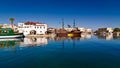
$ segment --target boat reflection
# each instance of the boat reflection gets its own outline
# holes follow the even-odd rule
[[[47,44],[48,44],[48,42],[47,38],[43,37],[39,38],[33,37],[29,37],[31,38],[24,38],[24,41],[22,42],[20,42],[20,47],[33,46],[43,46]]]
[[[16,38],[12,39],[0,39],[0,48],[15,48],[17,44],[18,47],[27,47],[40,46],[44,46],[48,44],[48,40],[61,41],[62,41],[63,49],[64,47],[65,41],[73,41],[73,49],[75,47],[76,43],[75,42],[80,40],[89,39],[92,37],[92,34],[81,34],[81,37],[46,37],[48,38],[44,37],[38,37],[40,38],[34,37],[26,37],[21,39],[17,38],[16,40]]]
[[[79,40],[90,39],[92,36],[92,34],[81,34],[81,37],[74,37],[76,36],[72,37],[58,37],[60,36],[52,37],[48,37],[49,40],[59,41],[60,40]]]
[[[19,44],[19,47],[34,46],[43,46],[47,44],[48,44],[48,42],[47,38],[44,37],[40,38],[30,37],[32,38],[21,38],[23,39],[19,38],[5,39],[0,39],[0,48],[15,48],[17,44],[18,46]]]
[[[56,36],[56,37],[50,37],[48,38],[49,40],[60,41],[61,42],[61,45],[63,49],[67,48],[68,47],[69,48],[70,45],[72,45],[72,48],[76,48],[77,42],[81,40],[84,40],[84,39],[91,39],[92,36],[92,34],[81,34],[81,36],[80,37],[76,37],[74,36],[74,37],[59,37],[59,36]],[[71,44],[66,44],[67,43],[66,41],[70,42]],[[71,42],[72,42],[72,43]],[[69,46],[68,46],[69,45]]]
[[[0,48],[15,48],[18,43],[24,41],[20,38],[12,38],[10,39],[0,39]]]

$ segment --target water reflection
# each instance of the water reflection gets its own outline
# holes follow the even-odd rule
[[[56,42],[62,42],[60,43],[59,43],[62,49],[63,47],[63,49],[68,45],[72,45],[72,48],[75,48],[76,44],[76,40],[77,41],[81,40],[81,37],[55,37],[54,40]],[[67,44],[66,42],[70,42],[72,44]]]
[[[13,49],[14,48],[15,50],[17,44],[19,48],[20,46],[20,48],[23,47],[29,47],[40,46],[44,46],[48,44],[49,43],[48,40],[53,40],[54,42],[58,41],[62,42],[59,44],[63,47],[61,48],[65,48],[66,44],[66,41],[71,42],[70,46],[71,44],[73,49],[74,47],[75,49],[77,42],[78,41],[86,39],[91,39],[93,35],[89,34],[81,34],[81,37],[47,37],[49,38],[43,37],[38,38],[36,37],[32,37],[26,38],[26,37],[22,39],[0,39],[0,48],[8,48],[8,49],[12,48]],[[103,39],[110,40],[114,38],[119,38],[117,37],[116,37],[111,34],[109,35],[105,35],[107,36],[101,35],[95,35],[99,38],[97,39]]]
[[[113,33],[108,34],[104,35],[106,34],[95,35],[99,38],[97,39],[104,39],[108,40],[115,39],[120,39],[120,36],[113,35]]]
[[[74,37],[76,36],[72,37],[57,37],[59,36],[55,37],[51,37],[47,38],[50,40],[54,40],[56,42],[62,42],[60,43],[63,49],[67,47],[69,48],[71,46],[73,47],[71,48],[76,48],[76,46],[78,42],[78,41],[86,39],[90,39],[92,36],[92,34],[81,34],[81,36],[79,37]],[[70,43],[67,43],[68,42]],[[69,45],[70,46],[68,46],[68,45]]]
[[[90,34],[82,33],[81,35],[81,39],[90,39],[92,36],[92,34]]]
[[[58,41],[62,41],[62,43],[61,43],[64,49],[65,41],[67,40],[68,41],[72,41],[73,42],[72,45],[73,43],[73,48],[75,48],[76,40],[82,40],[87,39],[91,39],[93,35],[91,34],[81,34],[81,37],[46,37],[48,38],[44,37],[36,38],[38,37],[32,37],[26,38],[26,37],[21,39],[21,38],[6,39],[0,39],[0,48],[15,48],[17,44],[19,48],[20,47],[27,47],[40,46],[44,46],[48,44],[48,40]],[[108,40],[115,39],[120,39],[120,37],[118,36],[116,36],[112,34],[107,34],[109,35],[95,35],[99,38],[97,39],[104,39]]]
[[[23,40],[18,38],[19,39],[15,38],[12,38],[14,39],[0,39],[0,48],[15,48],[16,44],[17,44]]]
[[[33,46],[43,46],[47,44],[48,44],[48,42],[47,38],[43,37],[39,38],[33,37],[29,37],[31,38],[24,38],[24,41],[22,42],[20,42],[20,47]]]
[[[47,38],[43,37],[39,38],[34,37],[19,39],[0,39],[0,60],[0,68],[25,68],[23,67],[29,68],[33,68],[37,66],[39,68],[49,68],[47,67],[54,68],[61,68],[62,65],[62,68],[75,68],[73,67],[84,68],[120,68],[120,64],[119,66],[120,60],[120,46],[119,40],[114,40],[116,41],[110,40],[112,41],[98,40],[104,38],[105,38],[106,40],[106,36],[102,36],[102,38],[98,36],[98,35],[96,36],[100,39],[97,39],[91,35],[86,35],[82,34],[81,37],[52,37]],[[114,38],[114,36],[109,35],[107,38],[108,39]],[[3,49],[12,49],[11,51],[7,51],[7,52]],[[41,47],[45,45],[48,45],[44,47]],[[12,51],[13,53],[10,52]],[[34,46],[36,47],[33,47]]]
[[[92,36],[92,34],[81,34],[81,37],[50,37],[47,39],[56,41],[63,40],[79,40],[90,39]]]
[[[40,38],[30,37],[32,38],[21,38],[23,39],[19,38],[7,39],[0,39],[0,48],[8,48],[6,49],[12,48],[16,48],[17,44],[19,48],[20,47],[34,46],[43,46],[47,44],[48,44],[48,42],[47,38],[44,37]]]
[[[19,42],[22,42],[24,40],[21,38],[13,38],[11,39],[0,39],[0,49],[3,49],[5,51],[12,51],[15,55],[16,53],[16,45],[18,44],[19,46]]]

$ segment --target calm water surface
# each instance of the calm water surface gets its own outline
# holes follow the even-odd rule
[[[99,38],[95,36],[90,37],[88,36],[89,37],[79,38],[58,38],[60,37],[54,38],[33,38],[15,39],[0,39],[0,68],[120,68],[120,40],[119,38],[115,39],[111,38],[112,39],[103,38]]]

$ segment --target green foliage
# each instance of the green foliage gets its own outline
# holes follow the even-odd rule
[[[120,32],[120,28],[114,28],[114,32]]]
[[[9,18],[9,19],[12,23],[15,19],[13,18]]]
[[[4,26],[0,25],[0,29],[1,28]]]
[[[11,21],[12,29],[13,27],[13,23],[15,19],[13,18],[9,18],[9,20]]]

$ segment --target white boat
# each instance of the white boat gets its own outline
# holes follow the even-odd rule
[[[21,34],[22,35],[14,35],[4,36],[0,36],[0,38],[21,38],[25,36]]]
[[[1,41],[17,41],[22,40],[24,39],[18,38],[3,38],[1,39],[0,40]]]

